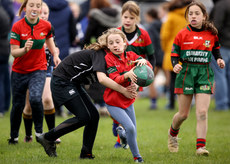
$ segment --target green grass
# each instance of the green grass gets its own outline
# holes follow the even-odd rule
[[[167,164],[225,164],[230,163],[230,112],[217,112],[213,110],[213,101],[209,111],[209,119],[208,123],[209,127],[207,137],[207,147],[210,152],[210,157],[199,157],[195,155],[196,139],[196,126],[195,109],[192,108],[189,118],[184,123],[181,128],[179,136],[182,139],[179,141],[180,147],[178,153],[170,153],[167,148],[167,135],[169,127],[170,127],[172,118],[176,111],[169,111],[164,109],[166,101],[163,97],[158,101],[159,109],[154,111],[149,110],[149,100],[145,99],[138,99],[135,103],[135,107],[137,122],[137,138],[140,152],[146,163]],[[47,163],[51,164],[88,163],[96,164],[103,163],[109,164],[110,163],[133,163],[132,156],[130,150],[118,149],[113,148],[116,139],[112,134],[112,120],[107,117],[103,117],[100,119],[98,131],[93,151],[96,157],[94,160],[80,160],[79,156],[82,143],[82,134],[83,128],[68,134],[62,137],[62,142],[57,148],[58,158],[51,158],[46,155],[42,147],[34,139],[32,143],[24,143],[23,140],[25,134],[23,122],[21,125],[19,141],[19,145],[8,145],[7,140],[9,138],[10,128],[10,124],[9,113],[6,113],[5,117],[0,119],[0,164],[13,164]],[[57,117],[56,124],[57,125],[66,119]],[[44,122],[44,131],[48,131],[46,125]]]

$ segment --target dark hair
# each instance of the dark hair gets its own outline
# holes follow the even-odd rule
[[[148,15],[155,19],[159,19],[157,10],[154,8],[149,9],[146,13]]]
[[[194,1],[190,3],[187,7],[185,13],[185,17],[186,21],[188,19],[188,15],[189,9],[190,7],[195,5],[199,7],[201,10],[205,18],[204,22],[203,20],[203,25],[204,29],[212,32],[212,34],[217,35],[218,33],[218,31],[214,25],[214,24],[209,21],[209,17],[207,11],[205,7],[202,3],[197,1]]]
[[[103,8],[110,8],[111,7],[111,3],[107,0],[91,0],[90,3],[90,7],[91,9],[96,8],[100,9]]]
[[[172,11],[179,8],[183,8],[188,5],[193,1],[191,0],[173,0],[169,2],[168,6],[168,10],[171,11]]]

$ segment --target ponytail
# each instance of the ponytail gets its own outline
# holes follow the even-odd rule
[[[93,43],[87,46],[84,46],[84,49],[90,49],[97,50],[104,49],[109,51],[108,47],[107,46],[108,36],[112,34],[119,34],[125,43],[127,39],[126,40],[126,35],[120,30],[116,28],[111,28],[103,32],[103,34],[99,37],[98,38],[96,43]],[[125,50],[127,47],[127,45],[125,45]]]
[[[93,43],[89,45],[85,45],[84,48],[85,49],[89,49],[99,51],[97,50],[108,48],[105,46],[101,45],[97,42],[96,42],[94,43]]]

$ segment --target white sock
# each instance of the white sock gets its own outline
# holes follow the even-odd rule
[[[43,134],[41,133],[36,133],[35,131],[35,136],[38,137]]]

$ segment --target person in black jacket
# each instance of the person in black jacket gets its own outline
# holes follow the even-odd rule
[[[150,8],[145,14],[145,20],[147,24],[146,27],[147,32],[148,32],[152,42],[154,48],[154,52],[156,60],[156,66],[154,70],[154,75],[156,76],[159,70],[162,69],[163,55],[163,51],[161,47],[160,38],[160,31],[162,23],[158,16],[158,11],[154,8]],[[157,97],[158,95],[156,87],[154,81],[153,84],[151,95],[151,102],[150,109],[155,110],[153,109],[157,109]]]
[[[55,140],[60,137],[75,130],[85,126],[83,134],[83,143],[81,151],[80,158],[85,159],[92,159],[95,157],[92,153],[93,146],[97,131],[99,119],[99,114],[96,108],[92,102],[90,96],[86,92],[83,85],[89,85],[98,81],[105,86],[117,91],[121,93],[128,98],[134,98],[137,94],[136,89],[137,89],[134,85],[130,87],[125,88],[106,76],[106,66],[105,57],[106,53],[105,50],[108,43],[104,39],[103,37],[99,38],[97,43],[92,44],[88,46],[86,50],[79,51],[72,54],[64,59],[54,71],[51,80],[51,88],[53,100],[56,109],[63,104],[75,117],[68,119],[60,124],[55,128],[46,133],[43,134],[36,139],[44,148],[49,157],[57,157],[56,149]]]
[[[90,42],[95,42],[95,38],[99,37],[103,32],[112,27],[118,27],[120,24],[120,13],[118,8],[113,7],[109,1],[107,0],[91,0],[90,3],[90,10],[88,16],[89,21],[83,41],[83,46],[92,43]],[[96,104],[101,115],[105,115],[107,114],[107,110],[103,99],[103,95],[105,88],[104,86],[99,83],[95,82],[97,83],[92,84],[87,91],[94,101],[95,105]]]
[[[1,33],[0,34],[0,77],[0,117],[3,117],[5,112],[9,109],[10,103],[10,96],[11,98],[10,91],[10,83],[9,66],[8,62],[10,53],[10,46],[8,38],[11,27],[11,25],[13,18],[10,14],[11,12],[7,12],[2,4],[4,2],[2,1],[0,1],[0,20],[1,24],[0,29]],[[8,7],[8,11],[14,10],[11,8],[9,8],[11,6],[9,4],[5,5]],[[5,3],[6,1],[6,0],[4,1]]]
[[[220,40],[221,48],[220,47],[220,52],[226,64],[226,67],[222,69],[219,69],[214,59],[212,60],[211,65],[213,69],[215,76],[215,95],[214,93],[215,101],[215,106],[216,104],[215,110],[223,111],[224,110],[229,110],[230,108],[230,29],[230,1],[228,0],[215,0],[215,4],[210,16],[212,19],[218,31],[218,36]]]

